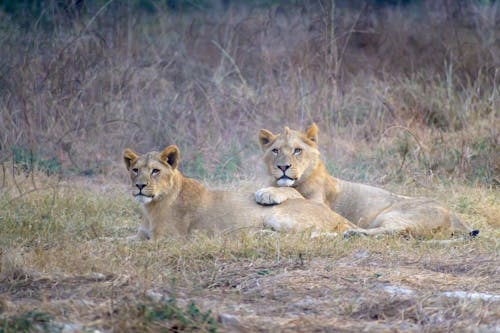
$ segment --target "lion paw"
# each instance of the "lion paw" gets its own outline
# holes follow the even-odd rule
[[[144,238],[139,235],[135,234],[137,235],[133,235],[125,237],[124,239],[129,242],[136,242],[144,240]]]
[[[147,229],[141,226],[142,227],[139,227],[137,234],[130,236],[126,237],[126,240],[130,242],[135,242],[139,241],[150,240],[151,238],[151,232]]]
[[[350,230],[345,231],[343,234],[343,238],[346,239],[352,238],[355,237],[364,236],[362,237],[367,236],[367,233],[361,230],[350,229]]]
[[[287,196],[282,194],[283,193],[276,193],[275,188],[269,187],[268,188],[264,188],[259,190],[255,192],[255,198],[256,202],[262,205],[274,205],[279,204],[289,198]]]

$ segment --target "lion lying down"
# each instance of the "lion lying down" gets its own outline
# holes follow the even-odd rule
[[[320,158],[320,154],[317,147],[318,137],[318,129],[314,123],[304,133],[292,130],[286,127],[282,133],[276,135],[267,130],[263,129],[259,132],[259,141],[264,153],[264,161],[276,187],[270,187],[259,190],[255,195],[257,202],[267,205],[285,203],[292,198],[304,197],[318,203],[323,203],[362,229],[347,231],[346,236],[355,234],[374,235],[397,233],[409,233],[414,236],[426,236],[441,232],[448,236],[458,233],[476,236],[479,231],[473,230],[458,219],[455,214],[431,199],[425,198],[414,198],[398,195],[376,187],[346,181],[335,178],[329,174]]]
[[[252,193],[247,193],[220,191],[211,191],[195,180],[184,176],[177,168],[180,154],[179,150],[175,145],[167,146],[162,152],[150,152],[140,156],[127,148],[123,153],[123,158],[131,179],[133,189],[132,193],[136,200],[143,205],[145,216],[137,234],[133,239],[144,239],[157,238],[163,235],[186,235],[195,230],[200,230],[208,233],[225,232],[242,228],[270,228],[275,230],[294,231],[339,232],[358,228],[322,204],[306,200],[302,198],[292,199],[278,206],[263,206],[255,203]]]

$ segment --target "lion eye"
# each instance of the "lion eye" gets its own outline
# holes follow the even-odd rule
[[[138,174],[138,168],[133,168],[132,171],[133,174],[136,175]]]
[[[300,148],[295,148],[293,153],[294,155],[298,155],[302,153],[302,149]]]
[[[151,173],[154,177],[155,176],[159,174],[160,172],[160,170],[158,169],[153,169]]]
[[[277,148],[273,148],[275,149],[272,149],[272,153],[275,155],[277,155],[279,151]]]

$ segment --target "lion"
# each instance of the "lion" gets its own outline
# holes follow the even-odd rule
[[[455,214],[432,199],[424,198],[414,198],[395,194],[380,188],[338,179],[329,174],[320,158],[320,153],[318,149],[318,127],[314,123],[304,132],[296,131],[285,127],[282,133],[276,135],[265,129],[261,129],[258,136],[260,145],[264,153],[264,162],[271,177],[273,186],[261,189],[255,193],[256,202],[265,205],[283,204],[291,199],[295,200],[301,196],[314,202],[323,203],[359,227],[346,232],[344,236],[361,235],[406,234],[414,236],[428,236],[441,232],[445,235],[453,235],[457,233],[467,233],[472,237],[478,234],[479,230],[473,230],[457,218]]]
[[[282,205],[266,207],[255,203],[252,193],[221,191],[211,191],[196,180],[184,176],[178,168],[181,151],[174,145],[170,145],[160,152],[153,151],[139,156],[130,149],[124,149],[123,158],[132,183],[132,196],[143,206],[145,214],[141,225],[136,235],[130,238],[134,240],[156,239],[163,235],[184,236],[196,230],[209,234],[223,233],[245,228],[267,228],[278,231],[304,231],[334,233],[358,228],[346,219],[331,211],[327,206],[300,198],[292,199]]]

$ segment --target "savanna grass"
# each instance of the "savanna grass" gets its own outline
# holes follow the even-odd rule
[[[140,214],[122,186],[103,191],[101,186],[80,184],[71,190],[62,187],[54,198],[51,191],[38,190],[4,206],[3,215],[0,275],[2,304],[2,323],[13,329],[19,329],[20,320],[31,328],[46,325],[54,328],[77,324],[88,329],[139,330],[155,332],[162,329],[197,330],[207,331],[229,328],[233,325],[256,329],[266,326],[276,329],[298,327],[306,324],[310,314],[325,314],[331,319],[309,322],[310,327],[347,327],[356,331],[376,318],[389,328],[407,325],[417,328],[441,329],[453,327],[466,327],[483,315],[485,328],[495,324],[495,302],[443,299],[438,292],[463,291],[494,295],[499,286],[498,275],[499,231],[490,224],[492,216],[483,214],[484,207],[498,207],[498,193],[487,189],[452,186],[440,187],[437,196],[450,205],[465,219],[482,232],[477,239],[444,244],[396,237],[344,239],[327,237],[311,238],[309,234],[290,235],[267,232],[250,232],[243,230],[213,237],[198,234],[185,238],[164,238],[154,241],[131,243],[119,237],[134,234]],[[414,290],[418,293],[412,298],[391,295],[379,289],[388,285]],[[445,308],[461,313],[459,318],[450,315],[438,322],[433,322]],[[300,312],[306,321],[294,324],[282,318]],[[307,300],[309,311],[291,306],[300,300]],[[35,204],[43,211],[53,211],[43,219],[37,211]],[[498,217],[498,210],[490,208],[494,218]],[[404,311],[408,316],[399,316],[397,311]],[[34,310],[44,316],[32,316]],[[420,188],[411,194],[423,193]]]
[[[478,331],[494,331],[500,324],[498,313],[500,215],[498,133],[499,121],[498,48],[494,42],[498,27],[499,3],[449,3],[443,7],[431,0],[404,7],[359,7],[328,1],[250,7],[238,3],[217,13],[216,9],[179,11],[158,4],[148,11],[134,2],[85,2],[86,8],[66,11],[50,0],[37,19],[18,19],[0,10],[0,162],[0,331],[59,331],[65,329],[116,331],[286,331],[339,330],[350,331],[464,331],[476,326]],[[120,156],[125,146],[144,152],[174,143],[182,148],[181,170],[216,187],[248,190],[265,183],[255,136],[262,126],[278,132],[284,125],[302,129],[314,120],[320,127],[320,150],[329,170],[339,177],[378,185],[402,194],[431,197],[444,203],[481,233],[475,240],[444,243],[394,237],[345,239],[242,231],[213,237],[202,235],[135,243],[120,239],[136,231],[142,213],[128,193],[126,175]],[[453,297],[442,293],[460,291],[467,296]]]

